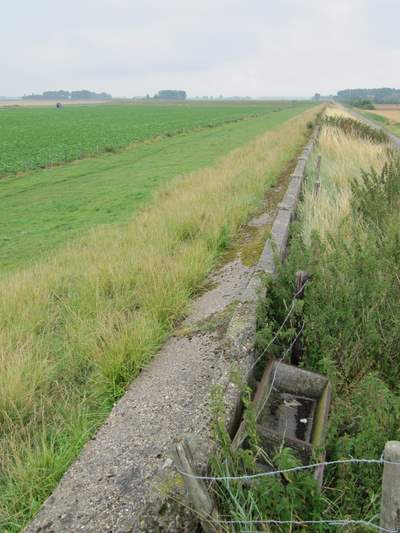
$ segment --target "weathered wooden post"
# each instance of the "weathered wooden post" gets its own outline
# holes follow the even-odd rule
[[[301,271],[296,272],[296,292],[293,299],[304,299],[304,291],[306,283],[309,281],[309,276],[307,272]],[[299,366],[302,359],[303,354],[303,350],[302,341],[300,335],[295,341],[292,347],[291,354],[291,363],[294,365]],[[298,320],[295,316],[294,320],[291,320],[291,325],[296,328],[296,323]]]
[[[384,458],[385,462],[383,471],[382,492],[381,511],[380,526],[387,530],[400,531],[400,442],[396,441],[388,441],[385,446],[384,453]]]
[[[176,444],[174,456],[175,462],[182,475],[187,492],[193,506],[193,509],[198,516],[202,529],[206,533],[214,533],[219,530],[216,525],[219,520],[218,512],[215,504],[203,480],[196,478],[196,474],[193,465],[193,455],[194,451],[190,444],[189,439],[185,438],[183,441]]]
[[[314,188],[314,193],[316,197],[318,197],[320,189],[320,177],[321,159],[321,155],[319,155],[317,159],[316,170],[316,180]]]

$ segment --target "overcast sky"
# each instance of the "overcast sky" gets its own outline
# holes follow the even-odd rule
[[[2,0],[0,14],[0,95],[13,96],[56,89],[74,90],[83,88],[111,92],[115,97],[153,94],[160,89],[184,89],[191,95],[309,96],[317,92],[329,94],[343,88],[390,86],[400,87],[400,0],[92,0]]]

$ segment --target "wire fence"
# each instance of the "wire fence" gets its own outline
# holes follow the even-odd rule
[[[271,383],[269,390],[262,403],[260,408],[259,408],[258,412],[262,412],[273,390],[279,366],[284,361],[286,357],[292,350],[296,342],[299,338],[303,331],[305,326],[304,321],[299,331],[296,335],[287,349],[282,356],[277,362],[275,366]]]
[[[308,470],[323,466],[353,464],[377,464],[381,465],[388,464],[398,466],[400,466],[400,462],[388,461],[382,457],[379,459],[359,459],[355,458],[321,462],[308,465],[303,465],[280,470],[274,470],[252,474],[237,476],[200,476],[177,470],[183,475],[195,479],[209,481],[231,481],[250,480],[265,477],[269,477],[301,471]]]
[[[345,519],[343,520],[307,520],[303,521],[297,520],[268,520],[246,521],[222,521],[221,524],[228,525],[240,525],[238,524],[247,525],[277,525],[275,526],[284,525],[296,525],[300,526],[315,525],[327,525],[343,527],[352,526],[361,526],[385,533],[399,533],[399,529],[389,529],[385,528],[366,520],[359,520]],[[242,533],[258,533],[254,529],[252,530],[242,530]],[[260,530],[260,533],[265,533],[265,530]]]
[[[283,469],[238,476],[200,476],[179,470],[180,474],[189,478],[206,481],[224,481],[228,482],[237,481],[251,481],[259,478],[276,476],[314,469],[322,466],[339,465],[359,464],[370,465],[391,465],[400,466],[400,462],[386,460],[382,457],[378,459],[359,459],[355,458],[321,462],[308,465],[304,465]],[[385,533],[400,533],[400,529],[389,529],[376,524],[370,520],[343,519],[309,520],[279,520],[275,519],[259,520],[244,520],[218,520],[218,525],[235,526],[242,526],[241,529],[242,533],[256,533],[255,529],[247,530],[243,529],[242,527],[267,525],[272,526],[282,526],[286,525],[290,526],[325,525],[341,527],[358,526],[371,529]]]

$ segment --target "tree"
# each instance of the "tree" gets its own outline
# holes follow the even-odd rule
[[[105,92],[98,93],[86,90],[74,91],[71,92],[63,90],[59,90],[57,91],[46,91],[41,94],[24,95],[23,99],[38,99],[44,100],[48,99],[63,100],[69,99],[76,100],[85,100],[89,99],[100,100],[105,100],[112,99],[111,95]]]

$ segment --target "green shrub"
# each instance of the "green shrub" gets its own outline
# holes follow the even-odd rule
[[[290,308],[295,290],[295,271],[306,270],[312,278],[305,288],[305,301],[296,303],[290,318],[267,353],[269,357],[278,356],[290,345],[300,321],[305,323],[303,339],[305,357],[302,365],[329,375],[333,383],[335,393],[330,415],[329,433],[326,445],[328,459],[333,460],[352,457],[363,458],[380,458],[387,440],[400,439],[400,396],[399,392],[400,366],[398,355],[400,351],[400,284],[399,280],[400,264],[400,160],[393,153],[381,173],[375,171],[363,172],[361,180],[352,182],[352,212],[347,223],[352,229],[351,244],[341,236],[341,228],[332,231],[328,247],[315,233],[310,247],[304,246],[300,233],[300,228],[295,226],[288,260],[275,279],[267,282],[267,299],[260,305],[258,339],[260,350],[265,348],[275,334]],[[326,469],[325,494],[337,509],[338,519],[347,516],[363,518],[379,511],[382,469],[375,465],[343,465]]]
[[[372,100],[365,98],[363,99],[357,99],[350,102],[350,105],[363,109],[371,110],[375,109],[375,107]]]
[[[328,375],[333,383],[334,393],[326,442],[327,460],[358,458],[380,458],[387,440],[400,439],[400,364],[398,359],[400,350],[400,281],[400,160],[392,153],[381,173],[371,171],[362,173],[362,179],[352,183],[352,197],[351,214],[345,223],[351,227],[351,240],[342,236],[343,227],[333,229],[327,243],[314,234],[309,247],[304,245],[299,222],[293,226],[290,256],[275,278],[266,280],[267,298],[259,304],[257,341],[259,353],[266,350],[265,359],[279,358],[290,345],[303,323],[304,366]],[[309,475],[297,476],[288,485],[275,478],[262,478],[256,483],[235,482],[219,486],[221,509],[233,519],[311,519],[342,519],[347,517],[362,520],[379,514],[382,470],[377,464],[329,465],[325,471],[324,489],[321,496],[316,495]],[[248,449],[232,454],[225,439],[225,452],[214,466],[216,474],[223,475],[257,471],[260,451],[257,445],[257,437],[253,435]],[[298,270],[306,270],[311,278],[305,288],[304,300],[293,300],[295,292],[295,275]],[[269,459],[275,467],[297,463],[291,451],[283,448],[276,456]],[[313,526],[312,531],[335,531],[335,527]],[[248,427],[252,428],[253,418],[249,417]],[[281,324],[287,318],[283,329]]]

